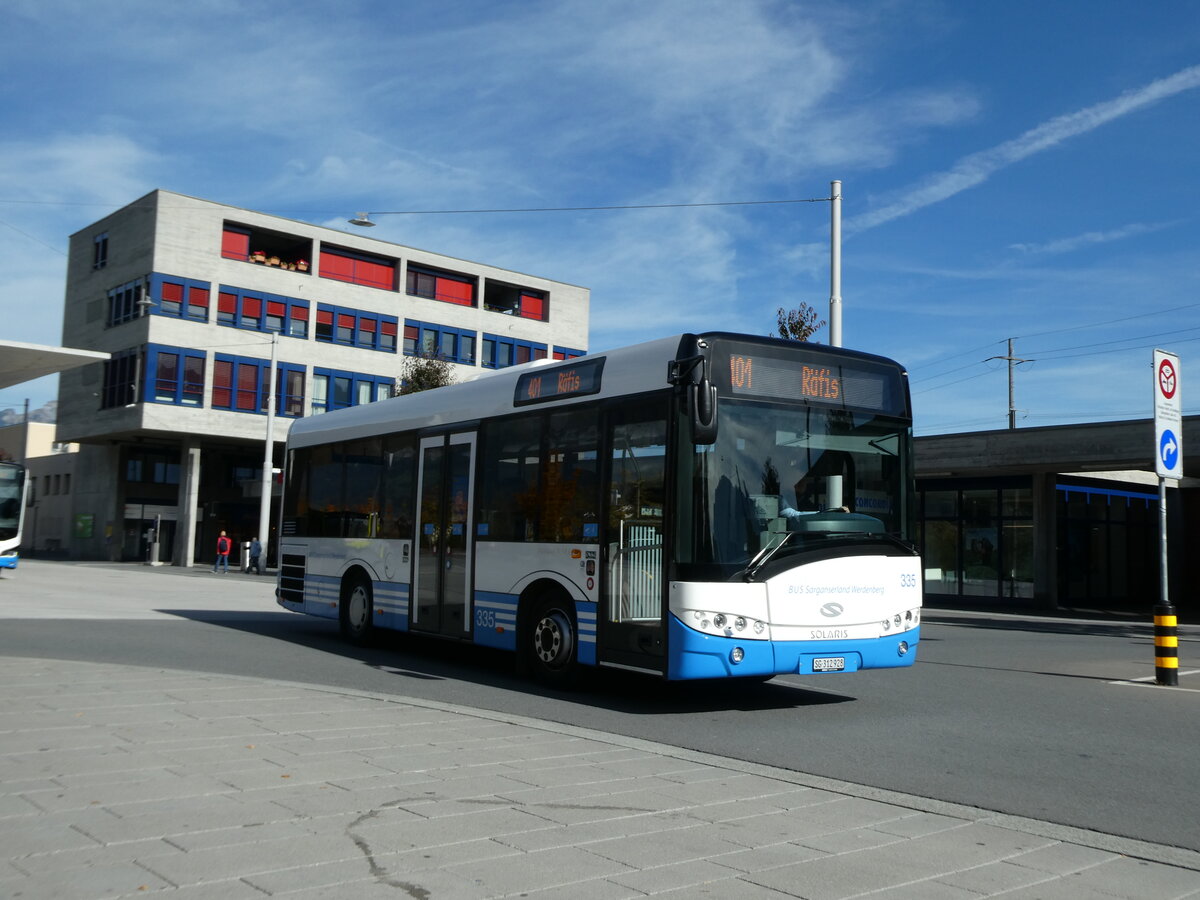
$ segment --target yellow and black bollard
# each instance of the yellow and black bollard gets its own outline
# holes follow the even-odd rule
[[[1177,618],[1174,605],[1159,605],[1154,608],[1155,665],[1156,683],[1163,686],[1178,686],[1178,653]]]

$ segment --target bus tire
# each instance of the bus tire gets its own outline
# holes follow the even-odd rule
[[[343,581],[339,614],[340,629],[343,637],[355,645],[365,645],[372,638],[373,597],[370,580],[364,575],[359,573]]]
[[[547,684],[558,687],[574,686],[578,676],[577,653],[577,631],[571,602],[564,595],[550,595],[540,599],[534,607],[533,615],[527,620],[524,651],[528,667],[537,679]]]

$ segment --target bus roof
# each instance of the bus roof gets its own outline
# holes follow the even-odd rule
[[[677,334],[630,346],[618,348],[565,361],[541,360],[478,374],[465,381],[434,389],[293,420],[287,439],[290,447],[312,446],[332,441],[351,440],[402,431],[445,428],[515,411],[516,386],[523,375],[544,368],[570,367],[604,359],[601,390],[574,398],[564,398],[545,405],[561,409],[579,402],[669,389],[668,363],[677,358],[685,347],[695,347],[695,340],[728,340],[783,345],[796,343],[771,337],[718,332],[697,335]],[[878,361],[895,366],[895,362],[875,355],[810,343],[804,349]]]

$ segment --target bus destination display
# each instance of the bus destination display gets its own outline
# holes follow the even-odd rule
[[[838,406],[882,410],[893,408],[899,402],[893,390],[896,381],[886,373],[844,364],[832,364],[821,361],[784,360],[767,356],[732,353],[729,358],[729,383],[732,394],[768,398],[801,399],[812,400]]]
[[[572,397],[594,394],[600,391],[604,358],[591,360],[582,360],[572,365],[532,371],[521,375],[516,386],[514,400],[516,406],[560,400]]]

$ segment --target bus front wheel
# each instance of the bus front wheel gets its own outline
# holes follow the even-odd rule
[[[569,602],[564,597],[551,597],[543,600],[537,605],[526,631],[526,650],[528,661],[536,677],[549,684],[562,687],[569,686],[574,683],[577,673],[577,633]]]
[[[340,614],[340,626],[343,637],[355,644],[360,645],[367,643],[372,631],[373,599],[370,583],[365,576],[359,575],[347,581],[343,587]]]

